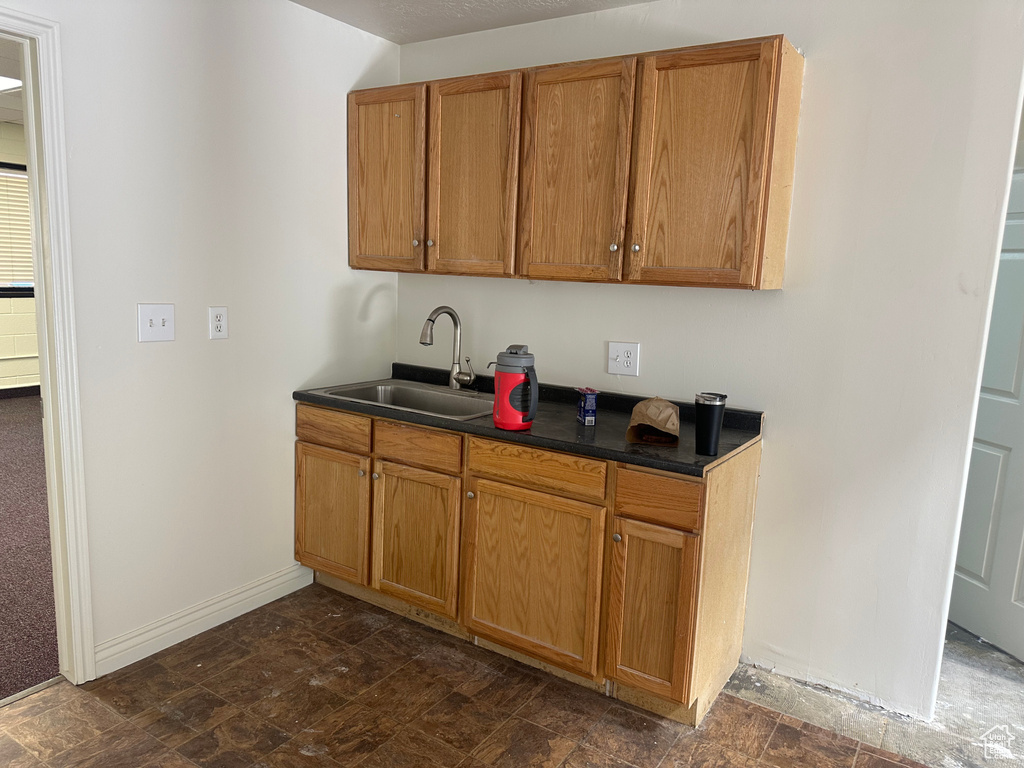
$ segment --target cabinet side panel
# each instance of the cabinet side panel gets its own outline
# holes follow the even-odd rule
[[[772,156],[770,166],[768,205],[760,283],[761,289],[778,289],[782,287],[790,219],[799,115],[802,90],[804,59],[788,41],[783,39],[781,43],[781,64],[779,70]]]
[[[698,602],[691,682],[691,699],[707,705],[716,696],[736,667],[741,650],[754,506],[761,456],[761,442],[757,441],[737,456],[708,471],[705,516],[698,593]]]

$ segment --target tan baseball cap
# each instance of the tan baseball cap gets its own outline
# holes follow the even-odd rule
[[[631,443],[645,443],[661,445],[673,445],[678,443],[679,427],[679,419],[678,406],[664,399],[656,397],[639,402],[634,408],[626,435],[627,441]]]

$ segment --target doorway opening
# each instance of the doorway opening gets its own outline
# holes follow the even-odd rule
[[[59,670],[45,466],[31,232],[23,99],[22,43],[0,37],[0,431],[5,437],[0,443],[0,628],[0,702],[57,678]]]
[[[985,757],[1024,756],[1024,124],[1020,125],[985,355],[953,582],[936,717],[949,731],[971,737],[986,751]]]
[[[84,483],[69,222],[59,31],[57,23],[0,7],[0,39],[20,61],[23,86],[23,133],[28,199],[34,321],[38,352],[38,412],[28,419],[41,429],[44,480],[42,484],[47,520],[37,525],[50,534],[49,558],[53,606],[59,673],[75,684],[96,677],[84,497]],[[4,133],[0,124],[0,152]],[[34,455],[41,453],[37,441]]]

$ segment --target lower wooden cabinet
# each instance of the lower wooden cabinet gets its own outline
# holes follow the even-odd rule
[[[296,509],[295,554],[297,560],[307,566],[358,584],[368,584],[368,554],[370,507],[370,458],[299,441],[296,445]]]
[[[381,591],[450,618],[457,618],[458,570],[461,487],[461,479],[429,470],[378,460],[374,463],[373,486],[373,535],[372,586]]]
[[[621,682],[671,700],[689,703],[688,688],[697,575],[699,540],[696,535],[624,518],[616,518],[610,557],[606,674]]]
[[[297,414],[295,559],[339,580],[336,587],[395,609],[394,597],[411,606],[409,615],[435,614],[448,631],[475,636],[596,682],[608,678],[614,696],[692,724],[698,724],[736,667],[741,647],[751,528],[761,453],[759,438],[723,457],[698,478],[528,446],[301,405]]]
[[[596,677],[605,507],[493,481],[470,477],[463,542],[463,625],[471,632],[590,678]]]

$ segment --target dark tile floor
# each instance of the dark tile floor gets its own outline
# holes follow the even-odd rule
[[[135,768],[197,766],[224,768],[450,767],[677,768],[893,768],[918,765],[863,743],[724,693],[697,730],[634,708],[320,586],[313,585],[80,688],[63,682],[0,709],[0,764],[9,768],[93,766]]]
[[[753,703],[797,717],[850,737],[912,758],[925,764],[953,768],[984,768],[994,766],[1019,768],[1024,765],[1024,752],[1019,745],[1024,743],[1024,664],[954,624],[948,624],[934,720],[927,722],[906,717],[834,692],[741,664],[726,687],[726,691]],[[999,749],[1001,735],[1009,735],[1010,739]]]

